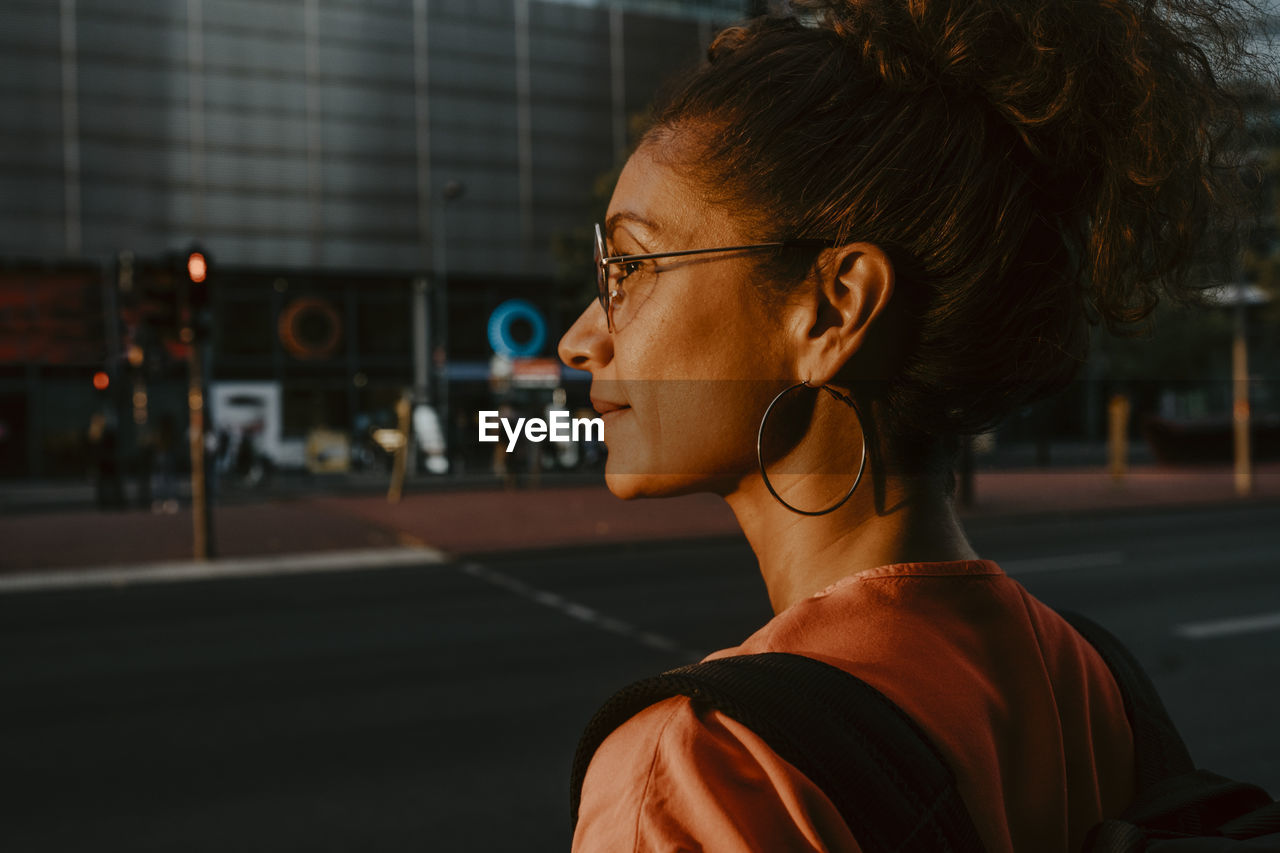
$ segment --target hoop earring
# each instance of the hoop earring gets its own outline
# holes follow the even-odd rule
[[[853,495],[861,480],[865,469],[867,452],[865,433],[862,434],[862,448],[860,465],[854,483],[845,495],[833,505],[824,509],[814,511],[804,510],[791,505],[781,497],[772,485],[768,477],[763,456],[763,436],[769,415],[778,402],[788,393],[802,387],[812,387],[806,379],[786,388],[777,394],[766,409],[761,421],[757,438],[757,455],[761,476],[770,494],[785,507],[795,513],[807,516],[820,516],[830,513],[842,506]],[[824,384],[818,389],[825,391],[835,399],[852,409],[858,421],[860,433],[862,433],[862,421],[860,412],[854,400]]]

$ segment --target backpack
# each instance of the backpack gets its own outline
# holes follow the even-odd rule
[[[748,727],[827,795],[848,826],[858,828],[856,838],[865,853],[982,853],[981,841],[956,787],[954,775],[926,735],[896,704],[854,675],[811,658],[784,652],[731,657],[689,665],[634,683],[615,694],[597,712],[582,735],[573,763],[570,791],[572,824],[576,825],[583,781],[594,751],[613,730],[647,706],[675,695],[687,696],[698,707],[718,710]],[[1147,674],[1129,650],[1106,630],[1076,613],[1060,614],[1097,649],[1119,685],[1134,738],[1137,795],[1124,814],[1096,825],[1089,833],[1083,853],[1247,853],[1280,850],[1280,805],[1259,787],[1197,769]]]

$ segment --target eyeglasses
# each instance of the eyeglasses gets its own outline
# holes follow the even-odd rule
[[[606,316],[610,334],[615,331],[614,313],[616,306],[624,300],[626,293],[620,288],[623,281],[636,275],[644,267],[640,262],[666,258],[715,253],[758,250],[770,248],[829,248],[835,245],[833,241],[820,239],[796,239],[747,245],[638,254],[607,256],[603,230],[598,222],[595,226],[595,262],[597,278],[598,298]],[[610,266],[621,266],[621,273],[610,274]]]

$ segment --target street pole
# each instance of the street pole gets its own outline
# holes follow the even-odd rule
[[[432,256],[436,306],[436,341],[434,356],[437,379],[436,385],[438,402],[437,415],[445,460],[452,463],[449,397],[449,384],[447,372],[448,318],[446,213],[448,203],[462,197],[465,192],[465,184],[456,180],[448,180],[441,190],[438,210],[433,229],[435,237]]]
[[[412,281],[412,303],[414,367],[413,406],[430,403],[429,376],[429,365],[431,317],[428,281],[424,278],[417,278]],[[416,438],[409,441],[407,464],[408,470],[416,472],[418,465],[418,443]]]
[[[198,560],[206,560],[216,556],[213,543],[211,506],[208,498],[205,471],[205,447],[204,414],[205,400],[203,362],[201,347],[190,327],[185,327],[181,335],[188,348],[188,403],[190,415],[189,443],[191,470],[194,557]]]
[[[433,225],[433,269],[432,274],[436,312],[435,345],[432,354],[436,379],[437,399],[436,416],[440,424],[441,435],[444,445],[444,457],[448,461],[450,451],[444,418],[448,400],[448,390],[446,373],[444,332],[447,328],[447,293],[446,289],[447,265],[446,207],[450,197],[449,190],[458,183],[449,180],[440,196]]]
[[[1108,447],[1109,469],[1112,481],[1118,483],[1124,479],[1128,466],[1128,434],[1131,408],[1128,396],[1116,393],[1112,395],[1108,404]]]
[[[115,267],[104,272],[102,280],[102,294],[105,340],[107,351],[107,370],[109,377],[109,404],[111,408],[111,417],[115,423],[117,436],[114,462],[118,471],[124,470],[125,446],[132,446],[135,437],[132,429],[126,430],[124,422],[120,415],[122,409],[121,402],[126,391],[121,378],[122,343],[120,331],[120,297],[122,288],[127,295],[132,286],[132,257],[130,253],[120,252]]]
[[[1243,497],[1252,493],[1252,480],[1250,434],[1250,415],[1246,316],[1246,303],[1243,281],[1236,284],[1235,325],[1232,357],[1233,381],[1234,478],[1236,495]]]
[[[187,348],[188,374],[189,441],[191,472],[194,559],[206,560],[217,556],[214,542],[211,506],[206,475],[205,440],[206,390],[201,313],[205,308],[208,285],[208,261],[204,252],[192,247],[177,272],[179,332],[179,339]],[[199,300],[193,289],[198,287],[201,291]]]

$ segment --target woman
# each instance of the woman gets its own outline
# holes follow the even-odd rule
[[[953,509],[951,463],[959,437],[986,429],[1014,408],[1062,388],[1084,359],[1090,320],[1115,327],[1148,314],[1161,294],[1183,296],[1196,250],[1213,234],[1229,195],[1222,149],[1236,113],[1210,62],[1240,57],[1240,14],[1224,3],[1121,0],[809,0],[791,5],[808,19],[765,18],[722,32],[709,51],[710,61],[671,89],[618,181],[599,240],[600,300],[584,312],[559,344],[564,363],[592,373],[591,397],[605,421],[608,487],[622,499],[712,491],[725,496],[755,552],[776,617],[740,646],[710,657],[784,650],[838,665],[876,687],[917,721],[948,762],[987,851],[1077,850],[1090,825],[1122,811],[1133,795],[1132,742],[1117,687],[1093,649],[1062,620],[970,547]],[[575,850],[857,850],[857,827],[846,827],[825,796],[743,725],[678,696],[649,707],[607,738],[587,770]]]

